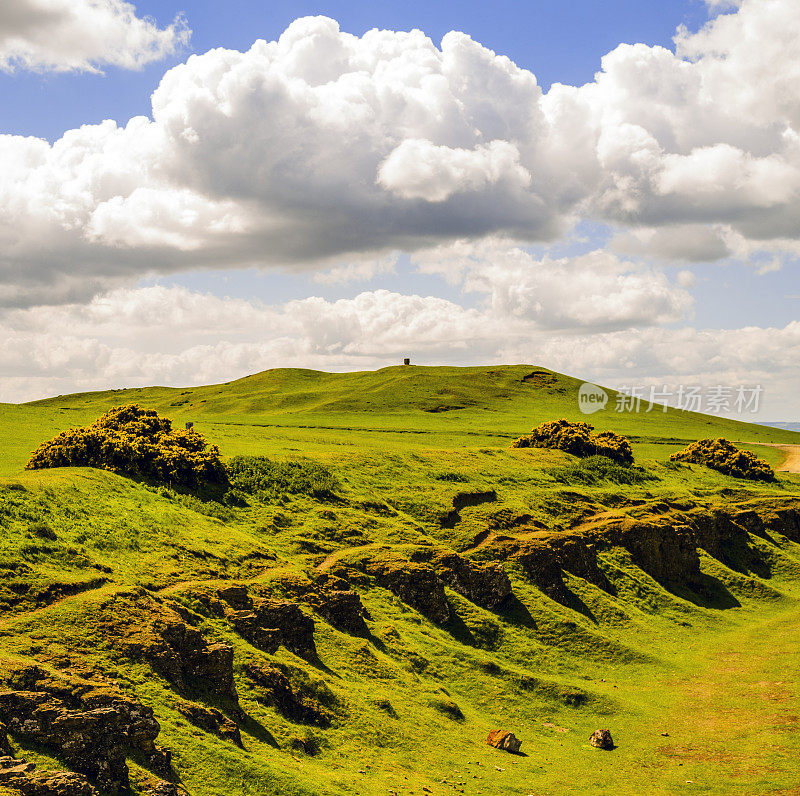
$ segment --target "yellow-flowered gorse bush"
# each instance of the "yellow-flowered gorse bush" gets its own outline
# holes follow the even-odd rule
[[[772,481],[776,478],[774,472],[767,462],[749,451],[739,449],[731,442],[723,438],[700,440],[689,445],[684,449],[670,456],[671,461],[701,464],[724,474],[739,478],[760,481]]]
[[[622,465],[631,465],[634,459],[629,439],[609,431],[592,434],[594,427],[585,422],[574,422],[563,419],[543,423],[533,429],[531,433],[515,440],[512,446],[519,448],[531,447],[557,449],[582,458],[592,456],[604,456]]]
[[[111,409],[89,426],[71,429],[42,444],[34,451],[26,466],[27,470],[67,466],[91,466],[125,474],[132,477],[182,487],[195,488],[210,484],[227,485],[227,476],[217,447],[208,444],[203,435],[193,430],[173,429],[170,419],[161,417],[154,411],[133,404]]]

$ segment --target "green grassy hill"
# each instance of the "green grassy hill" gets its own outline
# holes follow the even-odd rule
[[[192,421],[230,455],[260,450],[274,439],[314,445],[322,437],[326,442],[341,439],[352,440],[355,431],[361,445],[416,447],[421,444],[445,447],[487,444],[502,445],[543,421],[561,417],[573,420],[587,420],[600,429],[611,428],[634,439],[641,457],[662,458],[697,438],[722,436],[744,444],[800,442],[800,433],[657,406],[648,412],[646,402],[640,412],[616,412],[617,392],[610,390],[607,408],[586,417],[577,406],[581,380],[529,365],[468,368],[400,366],[354,373],[333,373],[296,369],[274,369],[224,384],[190,388],[134,388],[60,396],[5,410],[11,417],[16,410],[20,422],[57,429],[85,423],[112,406],[134,403],[153,408],[179,422]],[[757,452],[773,463],[780,461],[781,453],[762,448]],[[39,439],[32,437],[24,443],[29,447]]]
[[[669,454],[695,438],[725,435],[779,464],[784,453],[768,444],[798,444],[800,434],[677,411],[581,415],[576,399],[580,381],[531,366],[474,368],[399,367],[349,375],[278,369],[222,385],[186,389],[146,388],[61,396],[24,405],[0,405],[0,746],[44,771],[84,771],[102,794],[114,792],[127,765],[132,793],[165,795],[168,781],[196,796],[331,794],[769,793],[796,789],[800,743],[800,475],[780,473],[775,483],[755,484],[668,460]],[[277,486],[222,503],[87,467],[24,471],[30,450],[62,429],[90,422],[111,406],[133,402],[156,409],[179,423],[190,421],[229,457],[248,453],[294,464],[309,477],[293,490]],[[540,422],[562,416],[633,436],[638,469],[599,471],[561,452],[510,448],[511,440]],[[484,743],[494,728],[509,729],[522,740],[522,755],[510,755]],[[618,748],[608,752],[588,746],[591,731],[609,727]],[[37,719],[42,704],[68,728],[54,733]],[[314,490],[321,466],[335,485],[331,493]]]

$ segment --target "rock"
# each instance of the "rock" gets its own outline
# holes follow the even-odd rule
[[[361,601],[359,594],[353,590],[338,588],[334,589],[327,589],[308,599],[318,613],[335,628],[351,633],[358,634],[365,633],[368,629],[365,622],[368,614]]]
[[[285,717],[294,721],[329,726],[332,715],[314,698],[299,692],[284,673],[276,667],[263,664],[249,664],[245,669],[248,678],[263,690],[257,697],[261,702],[276,708]]]
[[[242,748],[242,743],[240,731],[236,723],[224,715],[221,711],[194,703],[182,701],[177,706],[178,711],[196,726],[208,732],[213,733],[224,739],[229,740]]]
[[[521,545],[516,542],[509,543],[507,547],[518,550],[516,554],[523,568],[531,581],[545,593],[550,598],[562,604],[566,604],[570,600],[564,581],[559,559],[554,549],[547,541],[539,540],[531,540]]]
[[[125,760],[129,751],[138,751],[151,767],[170,771],[170,754],[153,743],[160,730],[152,710],[126,697],[117,688],[72,677],[51,677],[34,666],[18,674],[12,680],[25,683],[35,690],[24,691],[11,689],[0,691],[0,718],[12,734],[26,742],[38,744],[53,752],[70,767],[95,779],[99,787],[112,794],[128,788],[128,768]]]
[[[0,757],[0,777],[5,778],[11,778],[12,775],[28,773],[36,769],[35,764],[26,761],[22,759],[16,759],[12,756]]]
[[[511,583],[500,563],[477,564],[467,560],[453,552],[446,551],[434,555],[430,561],[438,577],[448,586],[474,603],[485,608],[496,608],[503,604],[512,593]]]
[[[598,729],[591,734],[589,738],[590,744],[594,747],[605,750],[610,750],[614,748],[614,743],[609,729]]]
[[[264,627],[258,615],[253,610],[241,610],[237,611],[228,611],[225,616],[237,633],[257,648],[272,655],[280,647],[282,640],[282,634],[278,628],[268,628]]]
[[[308,616],[293,602],[287,600],[251,597],[243,587],[228,587],[219,590],[218,594],[233,610],[224,610],[225,617],[240,635],[260,650],[272,654],[282,645],[295,654],[307,660],[316,661],[318,657],[313,636],[314,630],[314,620]]]
[[[614,589],[603,572],[598,566],[596,549],[595,545],[579,536],[565,536],[561,538],[555,538],[551,543],[556,553],[560,565],[563,570],[582,578],[609,593],[615,593]]]
[[[252,606],[252,601],[245,586],[232,585],[227,587],[221,588],[217,591],[219,598],[238,611]]]
[[[266,599],[254,601],[254,611],[260,627],[270,630],[275,630],[279,633],[280,644],[293,653],[307,660],[317,660],[318,656],[313,636],[314,630],[314,620],[308,616],[294,603],[286,600]]]
[[[143,650],[144,655],[165,678],[182,691],[193,693],[208,691],[216,695],[238,701],[233,676],[233,648],[226,643],[209,643],[202,633],[179,619],[176,615],[174,620],[158,621],[152,627],[158,639]]]
[[[36,767],[33,763],[6,756],[0,758],[0,787],[17,792],[25,796],[96,796],[97,792],[87,779],[79,774],[68,772],[35,771]]]
[[[768,514],[764,518],[764,524],[770,532],[777,532],[782,534],[792,541],[796,542],[800,542],[800,507],[796,508],[787,507],[789,508],[779,508]]]
[[[157,781],[150,781],[144,785],[141,791],[142,796],[187,796],[187,791],[181,786],[171,782],[159,780]]]
[[[0,723],[0,755],[13,756],[13,752],[7,736],[7,729],[4,724]]]
[[[437,576],[435,570],[428,564],[411,561],[390,553],[383,556],[370,559],[365,562],[365,567],[368,574],[372,575],[383,585],[398,596],[403,601],[436,623],[445,623],[451,618],[451,610],[445,596],[443,583]]]
[[[191,694],[205,693],[238,702],[233,675],[233,649],[229,644],[210,642],[201,631],[189,624],[174,610],[141,590],[134,592],[119,592],[103,605],[104,614],[98,622],[98,628],[113,645],[127,657],[135,661],[145,660],[179,692]]]
[[[515,754],[520,751],[521,741],[508,731],[500,729],[491,730],[487,738],[487,744],[495,748],[500,749]]]

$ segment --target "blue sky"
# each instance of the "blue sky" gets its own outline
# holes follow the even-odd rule
[[[792,0],[441,3],[197,1],[187,5],[149,0],[12,0],[0,17],[0,155],[9,166],[0,177],[0,329],[10,343],[0,364],[0,400],[21,400],[74,389],[154,383],[183,384],[231,378],[279,364],[338,370],[379,367],[411,349],[419,363],[534,362],[607,384],[765,384],[764,419],[797,419],[800,346],[797,224],[800,207],[800,61],[800,24]],[[400,33],[420,28],[432,44]],[[257,38],[270,44],[250,51]]]

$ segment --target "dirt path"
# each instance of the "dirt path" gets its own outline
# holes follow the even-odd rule
[[[758,443],[764,445],[782,450],[786,454],[786,458],[780,466],[776,469],[780,472],[800,473],[800,445],[779,444]]]

